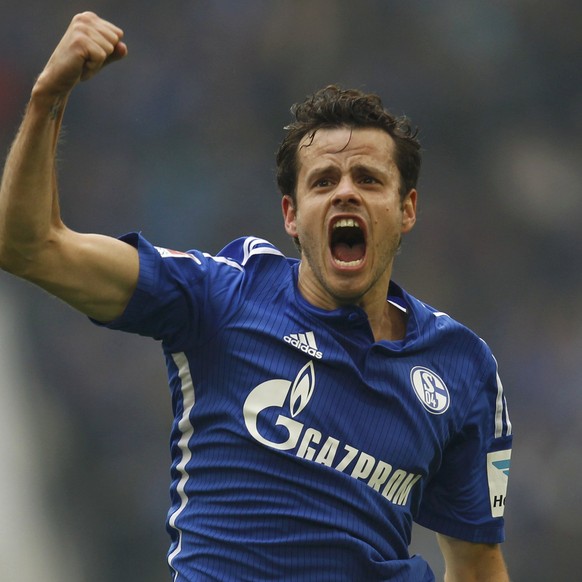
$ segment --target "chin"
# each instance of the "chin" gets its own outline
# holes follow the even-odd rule
[[[348,286],[342,285],[337,285],[330,288],[331,294],[338,303],[346,305],[349,304],[355,304],[359,303],[366,292],[366,288],[362,288],[352,285]]]

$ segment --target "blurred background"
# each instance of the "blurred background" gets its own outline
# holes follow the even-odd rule
[[[130,56],[76,89],[67,111],[59,165],[63,215],[71,228],[115,235],[137,229],[156,244],[181,249],[198,248],[214,253],[234,237],[249,234],[265,237],[291,255],[295,250],[284,234],[274,176],[274,156],[291,104],[330,82],[377,92],[393,112],[408,115],[420,129],[425,152],[420,189],[420,219],[398,259],[395,279],[415,295],[470,326],[489,343],[498,358],[515,432],[504,550],[514,582],[580,580],[582,448],[582,396],[580,366],[582,347],[582,53],[582,3],[577,0],[406,0],[207,0],[203,1],[73,0],[3,0],[0,6],[0,146],[4,155],[16,130],[34,80],[76,12],[90,9],[124,28]],[[165,517],[168,506],[170,405],[161,353],[154,341],[99,329],[58,301],[7,274],[0,274],[0,578],[4,582],[159,582],[167,579]],[[417,527],[412,544],[442,577],[442,563],[433,535]]]

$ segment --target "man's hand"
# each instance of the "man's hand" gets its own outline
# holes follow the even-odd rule
[[[113,24],[102,19],[92,12],[85,12],[75,16],[38,79],[35,86],[36,93],[61,97],[67,96],[78,82],[90,79],[102,69],[105,65],[123,58],[127,55],[127,46],[122,42],[123,31]]]

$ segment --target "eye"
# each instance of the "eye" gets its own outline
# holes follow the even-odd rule
[[[328,178],[319,178],[314,182],[313,187],[316,188],[327,188],[331,186],[332,185],[332,181]]]
[[[360,182],[364,184],[376,184],[380,182],[375,178],[374,177],[369,175],[366,175],[360,178]]]

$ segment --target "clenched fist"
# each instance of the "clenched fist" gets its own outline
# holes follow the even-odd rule
[[[43,71],[37,81],[35,89],[39,92],[61,96],[67,95],[79,81],[84,81],[89,79],[99,72],[105,65],[127,56],[127,46],[122,41],[123,33],[121,29],[91,12],[85,12],[74,16],[67,30],[51,56]]]

